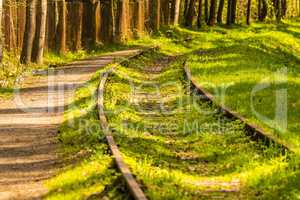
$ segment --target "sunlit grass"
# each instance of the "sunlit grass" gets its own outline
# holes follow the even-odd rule
[[[288,165],[283,156],[278,155],[276,147],[266,147],[262,144],[251,141],[245,134],[243,126],[240,122],[231,121],[216,113],[215,108],[198,100],[198,109],[210,114],[203,114],[189,104],[189,94],[185,93],[183,78],[182,61],[178,60],[175,64],[170,65],[160,76],[152,76],[140,70],[149,67],[149,63],[139,66],[133,74],[134,65],[119,66],[110,79],[106,88],[105,107],[108,111],[109,120],[116,139],[127,162],[132,169],[137,178],[143,185],[144,190],[151,199],[212,199],[216,197],[225,199],[252,198],[248,188],[267,176],[281,170],[285,171]],[[163,105],[176,110],[171,114],[161,113],[155,105],[155,101],[136,105],[132,98],[132,76],[134,80],[134,86],[138,88],[137,92],[155,94],[156,89],[140,85],[146,81],[151,81],[161,86],[161,80],[174,83],[167,91],[163,90],[160,97],[171,96],[175,93],[187,102],[180,104],[175,101]],[[196,121],[200,127],[194,127]],[[260,166],[265,166],[263,171]],[[183,90],[177,90],[180,86]],[[151,111],[151,115],[146,113]]]
[[[115,74],[108,80],[105,105],[110,122],[126,161],[141,184],[149,199],[209,199],[213,198],[232,199],[299,199],[300,191],[299,156],[289,155],[291,160],[287,161],[285,155],[278,155],[276,146],[268,148],[246,137],[241,123],[228,120],[222,121],[221,126],[224,128],[222,134],[214,129],[204,129],[200,131],[186,131],[186,126],[192,127],[194,122],[199,122],[204,128],[211,127],[225,117],[214,112],[215,108],[202,102],[197,101],[201,108],[213,114],[203,115],[194,110],[189,109],[188,95],[177,89],[184,85],[182,64],[184,59],[171,66],[161,74],[149,77],[143,70],[161,56],[186,54],[187,63],[198,82],[215,95],[217,101],[244,115],[250,121],[262,126],[270,133],[292,146],[296,152],[300,145],[299,132],[299,86],[299,21],[286,21],[282,24],[254,24],[250,27],[236,26],[230,29],[225,27],[207,28],[201,31],[190,30],[178,27],[172,27],[162,31],[160,36],[142,38],[138,40],[129,42],[127,47],[160,45],[160,53],[148,55],[132,61],[126,65],[117,67]],[[98,81],[95,77],[88,85],[78,91],[74,100],[76,106],[66,112],[66,121],[61,128],[59,137],[66,155],[84,155],[76,162],[66,168],[55,178],[47,182],[49,190],[48,199],[85,199],[89,197],[115,199],[126,199],[128,194],[123,183],[116,185],[115,182],[120,182],[120,177],[113,164],[100,128],[95,109],[95,92]],[[151,113],[156,107],[152,102],[145,102],[139,106],[149,112],[143,115],[133,104],[136,100],[130,96],[131,92],[130,84],[156,83],[161,87],[168,80],[175,81],[171,88],[165,87],[161,94],[166,100],[166,107],[174,110],[173,114]],[[269,88],[258,92],[253,99],[255,110],[270,118],[274,118],[275,94],[276,89],[288,88],[288,130],[284,132],[275,129],[276,123],[266,124],[252,113],[249,103],[252,89],[261,81],[272,84]],[[280,74],[273,74],[283,67],[288,68],[288,82],[280,85],[274,84],[278,78],[283,79]],[[139,92],[153,92],[154,88],[150,84],[139,88]],[[184,106],[178,108],[178,96],[185,96]],[[64,63],[59,58],[48,56],[52,63]],[[219,94],[221,90],[226,91],[224,100]],[[222,190],[234,190],[222,194]],[[175,98],[167,96],[176,93]],[[184,126],[184,119],[189,122]],[[89,55],[83,53],[79,57]]]
[[[102,69],[94,75],[92,79],[83,87],[77,90],[75,95],[68,109],[65,113],[65,122],[61,125],[58,138],[61,144],[60,150],[61,154],[66,160],[66,166],[53,178],[44,183],[50,192],[43,198],[51,200],[98,199],[128,199],[128,193],[124,183],[115,166],[114,161],[108,151],[108,147],[104,139],[104,136],[101,130],[98,118],[98,113],[96,109],[97,98],[96,93],[99,80],[99,74],[106,69]]]

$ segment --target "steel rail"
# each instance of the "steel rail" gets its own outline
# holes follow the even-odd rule
[[[104,103],[104,98],[105,86],[110,73],[112,73],[114,66],[108,70],[100,75],[100,83],[98,89],[98,100],[97,105],[99,116],[100,123],[108,144],[111,152],[115,160],[118,169],[121,173],[126,182],[128,188],[131,194],[135,200],[147,200],[147,198],[137,181],[135,179],[129,168],[126,164],[123,159],[120,151],[114,139],[113,134],[109,127],[109,124],[107,118],[105,114]],[[144,53],[152,50],[158,47],[151,47],[151,48],[144,50],[143,50],[132,56],[128,58],[124,61],[122,61],[116,64],[117,65],[127,62],[131,59],[135,58],[142,55]]]
[[[215,99],[212,94],[207,91],[193,78],[190,70],[188,66],[184,62],[184,66],[185,76],[188,81],[191,85],[191,89],[193,89],[199,94],[203,97],[203,99],[208,101],[213,104],[217,106],[222,113],[227,117],[233,119],[237,119],[241,121],[245,126],[246,131],[248,136],[250,136],[253,140],[258,141],[264,141],[267,146],[274,145],[279,147],[282,154],[284,154],[288,152],[293,152],[291,147],[287,144],[271,135],[271,134],[266,133],[262,128],[254,124],[249,123],[246,118],[240,115],[239,113],[235,112],[221,104],[217,103]]]

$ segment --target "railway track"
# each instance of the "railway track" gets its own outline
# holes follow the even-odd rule
[[[101,80],[98,93],[98,108],[100,121],[112,154],[133,198],[137,200],[148,199],[163,199],[170,198],[178,199],[205,199],[226,198],[231,199],[240,195],[241,180],[239,176],[234,176],[234,170],[241,168],[243,173],[259,164],[264,165],[271,159],[276,160],[282,160],[280,153],[288,151],[288,147],[280,144],[278,146],[270,145],[278,142],[269,137],[257,127],[250,125],[242,118],[228,109],[205,102],[213,100],[212,96],[202,89],[192,78],[187,66],[183,69],[184,60],[180,58],[169,57],[161,55],[154,51],[147,51],[138,54],[128,61],[122,62],[101,75]],[[232,178],[228,180],[220,177],[225,174]]]

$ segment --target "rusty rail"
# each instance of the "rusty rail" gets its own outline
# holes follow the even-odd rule
[[[279,147],[281,153],[284,154],[287,152],[292,152],[292,148],[286,144],[282,141],[267,133],[260,127],[256,125],[249,123],[246,119],[246,118],[226,107],[217,103],[214,98],[213,95],[208,92],[201,86],[196,81],[192,76],[190,70],[186,64],[184,64],[184,67],[185,75],[187,79],[191,84],[192,89],[195,89],[203,98],[204,99],[217,106],[224,115],[229,118],[236,119],[240,120],[245,126],[246,131],[249,137],[250,136],[253,140],[260,141],[264,141],[267,146],[274,145]]]
[[[100,79],[100,83],[98,89],[98,100],[97,104],[99,115],[100,122],[102,129],[103,130],[110,149],[118,168],[126,182],[126,183],[131,194],[134,198],[136,200],[147,200],[146,196],[145,195],[137,181],[135,179],[129,168],[125,163],[123,159],[120,151],[115,141],[111,130],[110,130],[108,122],[105,114],[104,105],[104,97],[105,85],[109,75],[113,70],[114,66],[111,69],[101,74]],[[148,51],[150,51],[158,47],[153,47],[148,49],[141,51],[136,54],[117,64],[121,64],[128,61],[130,59],[136,58],[137,57]]]

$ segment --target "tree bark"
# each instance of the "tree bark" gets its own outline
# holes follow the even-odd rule
[[[33,45],[35,35],[36,25],[36,8],[37,0],[27,0],[26,3],[27,4],[26,11],[26,25],[23,42],[23,46],[20,59],[21,63],[27,64],[31,62],[31,60]]]
[[[204,7],[205,21],[205,23],[208,23],[209,17],[209,9],[208,2],[209,4],[208,0],[205,0],[204,5],[205,3]]]
[[[114,4],[114,0],[103,0],[101,4],[101,38],[103,42],[108,43],[113,42],[115,35],[115,21]]]
[[[200,28],[201,28],[202,22],[202,0],[199,0],[198,5],[198,12],[197,23],[197,27]]]
[[[58,21],[56,37],[57,52],[58,52],[61,54],[65,54],[66,50],[66,5],[65,0],[59,0],[57,6],[58,4]]]
[[[81,49],[82,45],[82,31],[83,13],[83,6],[82,2],[79,1],[75,3],[75,16],[77,17],[74,17],[76,22],[76,25],[74,30],[72,30],[73,32],[72,36],[74,36],[73,51],[77,51],[77,50]]]
[[[251,0],[248,0],[247,7],[247,17],[246,21],[247,25],[250,25],[251,21],[250,23],[251,15]]]
[[[100,40],[100,28],[101,30],[100,21],[101,16],[100,11],[100,1],[95,1],[94,5],[93,6],[93,19],[94,27],[93,34],[94,32],[93,39],[94,43],[96,43],[97,44]]]
[[[233,23],[233,25],[236,21],[236,12],[237,4],[237,0],[230,0],[232,1],[231,6],[232,4],[231,13],[231,23]]]
[[[127,40],[128,39],[129,23],[129,13],[128,15],[129,9],[129,0],[119,0],[118,3],[118,9],[117,14],[118,18],[117,20],[118,24],[117,29],[117,42],[123,42]]]
[[[175,3],[174,8],[174,18],[173,25],[178,25],[179,23],[180,8],[180,0],[175,0],[174,5]]]
[[[151,27],[154,32],[157,32],[159,30],[160,26],[160,18],[161,12],[160,14],[161,7],[160,0],[152,0],[151,3],[152,3],[150,7],[151,11]]]
[[[137,15],[135,20],[136,34],[138,38],[141,35],[143,35],[145,28],[145,14],[144,16],[145,10],[145,4],[144,0],[138,0],[136,7],[137,7],[137,12],[136,10]]]
[[[2,28],[0,28],[0,63],[2,63],[3,57],[3,37]],[[0,0],[0,27],[2,27],[2,23],[3,9],[3,0]]]
[[[232,20],[232,10],[231,12],[232,6],[232,0],[228,0],[227,11],[227,25],[231,25],[232,21],[231,18]]]
[[[47,0],[41,0],[39,5],[40,5],[39,29],[39,30],[36,31],[36,37],[37,41],[36,46],[36,53],[33,53],[34,57],[33,58],[33,62],[35,62],[39,64],[42,64],[43,62],[43,57],[45,41],[46,31],[46,27],[47,11],[47,7],[48,3]]]
[[[261,16],[262,14],[261,18],[262,20],[260,21],[264,21],[266,18],[268,14],[268,5],[267,0],[262,0],[262,7]]]
[[[276,21],[279,23],[281,20],[282,16],[281,11],[282,13],[281,4],[281,0],[275,0],[275,9]]]
[[[189,0],[185,0],[184,3],[184,17],[186,17],[188,12],[189,6]]]
[[[209,26],[213,26],[215,25],[216,17],[216,0],[211,0],[210,11],[210,15],[208,24]]]
[[[218,7],[217,22],[220,24],[222,24],[223,20],[223,13],[225,0],[220,0],[219,7]]]
[[[258,12],[258,20],[261,21],[261,14],[262,4],[262,0],[258,0],[258,8],[257,6]]]
[[[193,26],[193,24],[195,13],[194,14],[195,9],[194,11],[195,7],[194,9],[195,4],[195,0],[190,0],[189,7],[186,17],[185,24],[186,26],[191,27]]]
[[[162,3],[162,8],[163,24],[165,25],[169,25],[170,23],[170,5],[169,0],[163,0]]]

